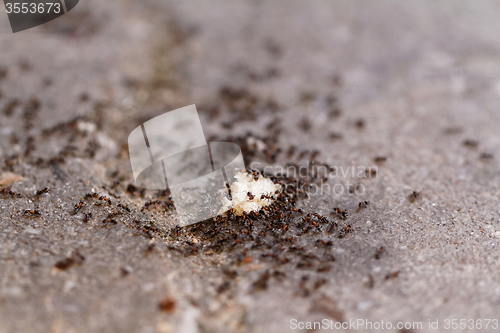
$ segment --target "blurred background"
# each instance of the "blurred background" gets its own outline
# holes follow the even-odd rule
[[[423,329],[387,330],[394,332],[428,332],[428,321],[451,319],[498,319],[500,304],[499,254],[500,226],[499,188],[500,60],[500,3],[493,1],[268,1],[82,0],[71,12],[42,26],[14,34],[1,28],[0,38],[0,332],[291,332],[290,320],[307,321],[363,319],[390,322],[423,322]],[[335,167],[376,166],[378,172],[353,180],[367,189],[359,196],[322,194],[303,199],[297,204],[307,213],[324,215],[338,227],[334,232],[325,227],[304,232],[304,216],[293,215],[286,230],[260,216],[249,230],[241,220],[221,226],[208,222],[187,230],[176,227],[168,192],[144,191],[133,185],[126,138],[134,128],[157,115],[196,103],[207,141],[233,141],[242,147],[246,164],[258,161],[260,166],[305,165],[312,160]],[[332,213],[336,207],[350,211],[345,220]],[[368,208],[358,205],[369,200]]]

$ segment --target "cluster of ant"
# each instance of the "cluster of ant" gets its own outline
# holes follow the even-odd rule
[[[312,251],[307,247],[297,245],[299,238],[309,235],[309,243],[315,248],[329,249],[333,245],[332,236],[325,240],[322,235],[333,235],[337,238],[344,238],[354,230],[351,225],[344,223],[350,217],[346,209],[334,208],[330,213],[332,217],[313,212],[308,212],[297,204],[302,199],[307,198],[310,179],[296,179],[282,175],[264,175],[284,190],[273,193],[258,194],[247,191],[246,198],[250,201],[260,199],[269,201],[270,205],[255,211],[245,212],[239,217],[231,208],[226,215],[219,215],[213,220],[208,220],[182,228],[176,226],[169,235],[180,242],[170,245],[169,249],[179,252],[186,256],[202,253],[217,253],[224,252],[228,254],[228,262],[222,269],[231,273],[229,277],[233,279],[237,274],[237,267],[251,263],[260,258],[268,263],[261,276],[251,285],[251,291],[266,290],[271,278],[283,279],[287,276],[276,268],[285,265],[295,265],[296,269],[324,273],[330,270],[335,259],[327,249],[323,255],[316,250]],[[306,297],[326,283],[322,277],[310,285],[304,281],[299,282],[299,292]],[[257,181],[262,174],[256,170],[247,170],[247,174]],[[370,204],[367,200],[358,203],[358,210],[366,209]],[[219,293],[230,289],[231,283],[225,283],[218,288]],[[304,191],[292,189],[298,184]],[[191,236],[197,238],[197,243],[190,240]],[[231,188],[228,185],[228,193],[232,197]]]
[[[11,190],[11,186],[10,186],[0,189],[0,196],[3,197],[12,197],[19,198],[23,196],[19,193],[14,192]]]
[[[87,133],[78,129],[78,123],[82,121],[93,122],[99,127],[102,122],[102,113],[103,103],[96,102],[94,106],[95,115],[91,116],[77,116],[68,121],[62,122],[41,131],[41,138],[45,141],[54,136],[59,135],[67,135],[68,139],[63,141],[68,143],[54,155],[48,158],[37,156],[32,156],[36,148],[37,139],[33,136],[28,136],[25,141],[24,150],[25,163],[29,163],[41,167],[64,163],[67,157],[75,157],[94,158],[96,151],[101,147],[94,138],[88,138],[85,144],[81,142],[77,144],[77,140],[83,141],[86,137]],[[24,126],[26,130],[33,126],[33,121],[36,117],[41,105],[39,101],[35,96],[26,103],[23,116]],[[11,139],[12,142],[20,141],[17,135],[13,135]],[[11,108],[17,106],[17,104],[12,104]]]
[[[210,119],[216,119],[220,114],[225,114],[229,120],[222,122],[221,125],[226,128],[232,128],[234,125],[243,121],[255,121],[260,114],[270,111],[275,112],[281,109],[281,107],[277,101],[272,97],[261,97],[246,88],[238,88],[230,86],[222,86],[219,90],[217,101],[210,103],[203,107],[203,109],[207,109]]]
[[[321,153],[317,150],[309,151],[311,150],[303,150],[299,152],[297,152],[297,147],[294,145],[292,145],[288,148],[286,157],[289,159],[295,157],[296,160],[299,161],[308,156],[311,161],[315,161],[320,154]]]
[[[160,206],[164,208],[165,212],[173,209],[174,208],[174,204],[172,199],[171,197],[167,198],[169,200],[165,201],[161,196],[159,199],[154,200],[150,200],[146,202],[141,210],[142,211],[148,209],[153,206]]]
[[[21,198],[22,194],[15,192],[11,190],[11,186],[6,186],[8,187],[2,188],[0,190],[0,199],[1,197],[5,198],[9,197],[14,198]],[[36,209],[28,209],[23,211],[22,215],[29,217],[40,217],[41,215],[40,211]],[[47,188],[42,189],[44,190],[37,191],[36,196],[40,196],[46,193],[50,193],[49,189]]]
[[[176,228],[171,231],[171,236],[176,238],[182,235],[192,234],[207,241],[204,247],[205,250],[219,251],[225,248],[231,248],[247,241],[254,241],[258,243],[269,235],[273,237],[277,243],[291,241],[292,243],[296,241],[296,236],[301,236],[313,230],[320,233],[326,232],[330,234],[338,230],[340,235],[350,231],[350,226],[344,229],[338,229],[338,223],[318,213],[306,213],[296,205],[299,200],[307,197],[307,182],[299,180],[299,185],[305,190],[301,191],[290,190],[290,188],[297,185],[297,180],[283,175],[265,175],[273,182],[280,185],[282,189],[289,189],[270,193],[261,194],[260,200],[269,200],[270,204],[257,211],[243,212],[242,216],[236,216],[234,209],[230,209],[226,215],[219,215],[213,220],[208,220],[183,228]],[[336,208],[332,213],[344,220],[348,217],[347,211]],[[255,181],[259,178],[260,172],[256,170],[247,170],[247,174],[253,176]],[[256,199],[256,194],[247,192],[248,201]],[[288,237],[284,234],[294,229],[293,235]],[[229,196],[231,195],[230,187],[228,187]]]
[[[99,196],[98,194],[94,193],[88,193],[85,195],[85,199],[91,199],[89,198],[100,200],[98,201],[103,201],[109,205],[112,205],[112,203],[110,199],[104,196]]]
[[[102,221],[103,225],[114,225],[118,223],[117,217],[132,214],[132,210],[127,206],[121,203],[114,205],[110,199],[104,196],[101,196],[95,193],[87,193],[84,199],[92,199],[100,201],[96,204],[100,207],[103,203],[115,208],[110,212],[109,211]],[[133,219],[131,224],[123,222],[130,228],[135,229],[147,237],[151,238],[165,233],[163,230],[155,226],[153,221],[143,222],[137,219]],[[83,200],[74,205],[73,215],[74,214],[80,213],[85,204]],[[92,212],[84,212],[84,222],[89,222],[92,217]],[[156,202],[156,201],[150,203],[147,207]]]

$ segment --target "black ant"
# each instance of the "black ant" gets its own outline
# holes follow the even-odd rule
[[[370,274],[369,273],[368,278],[367,287],[371,289],[374,287],[375,283],[373,276]]]
[[[385,280],[388,280],[392,278],[397,278],[399,275],[399,271],[393,271],[395,272],[390,273],[385,276]]]
[[[247,195],[249,199],[249,201],[252,201],[254,199],[254,195],[250,192],[247,192]]]
[[[270,200],[274,200],[275,198],[274,196],[270,196],[267,194],[262,194],[260,199],[263,200],[265,199]]]
[[[98,198],[98,199],[102,201],[102,200],[109,204],[109,205],[113,205],[112,204],[111,200],[106,197],[102,196]]]
[[[227,182],[226,185],[228,193],[228,198],[231,202],[233,200],[232,195],[231,189],[229,184]]]
[[[90,222],[88,221],[92,218],[92,214],[90,213],[85,213],[84,220],[85,223]]]
[[[99,194],[93,193],[87,193],[85,196],[86,199],[91,198],[96,199],[102,201],[104,201],[110,205],[112,205],[112,203],[110,199],[106,197],[102,196],[97,195]]]
[[[375,259],[378,259],[376,260],[380,259],[380,258],[385,251],[385,247],[383,246],[381,246],[378,250],[376,254],[375,255]]]
[[[420,193],[416,191],[413,191],[409,196],[408,198],[410,202],[414,202],[419,199],[420,199]]]
[[[343,230],[341,230],[338,236],[338,238],[342,239],[343,238],[347,235],[347,233],[351,232],[352,231],[352,227],[349,225]]]
[[[49,187],[48,189],[47,187],[41,190],[37,191],[36,195],[39,196],[44,195],[42,194],[50,193]]]
[[[268,271],[265,271],[252,285],[252,289],[253,291],[262,290],[266,290],[268,286],[268,281],[270,277],[270,275]]]
[[[341,217],[342,219],[346,219],[348,216],[347,210],[342,211],[340,208],[334,208],[334,211],[331,213],[334,213]]]
[[[319,239],[316,242],[316,243],[321,244],[324,246],[329,247],[333,245],[332,241],[331,240],[327,241]]]
[[[144,204],[144,208],[149,208],[149,206],[157,204],[161,204],[161,201],[159,200],[153,200],[151,201],[152,200],[148,201]]]
[[[387,157],[383,156],[378,156],[374,158],[374,162],[378,163],[382,163],[386,161],[387,159]]]
[[[41,213],[37,210],[25,210],[23,214],[29,216],[33,217],[37,217],[41,216]]]
[[[479,142],[475,140],[469,139],[467,139],[463,141],[463,145],[470,148],[477,148],[479,144]]]
[[[311,154],[311,160],[315,160],[319,155],[320,153],[318,150],[314,150]]]
[[[80,204],[76,204],[74,208],[74,212],[77,213],[82,207],[84,203],[82,200],[81,202],[78,203]]]
[[[367,208],[370,203],[368,202],[370,201],[362,201],[364,202],[360,202],[358,205],[359,209]]]
[[[354,125],[359,129],[363,129],[365,127],[365,123],[364,119],[359,119],[355,121]]]
[[[330,140],[339,140],[343,138],[343,135],[341,133],[335,132],[330,132],[329,137]]]

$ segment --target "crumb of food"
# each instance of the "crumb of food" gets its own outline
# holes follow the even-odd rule
[[[235,180],[229,187],[222,197],[223,205],[218,214],[223,214],[232,208],[232,213],[236,216],[241,216],[253,212],[257,212],[261,209],[272,204],[281,191],[281,185],[275,183],[271,180],[256,172],[241,171],[235,175]]]
[[[24,179],[23,178],[21,175],[9,172],[4,172],[1,177],[0,180],[0,186],[3,186],[8,185],[14,182],[18,182]]]

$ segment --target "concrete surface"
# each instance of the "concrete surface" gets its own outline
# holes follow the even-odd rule
[[[345,321],[363,319],[375,322],[423,322],[423,329],[382,330],[394,332],[433,332],[445,330],[445,319],[500,319],[499,208],[500,40],[500,3],[493,1],[242,1],[105,1],[87,0],[62,18],[24,33],[0,35],[0,171],[23,176],[0,194],[0,332],[272,332],[309,331],[291,328],[290,321]],[[243,220],[205,223],[177,230],[167,192],[134,190],[125,139],[137,125],[163,112],[194,103],[198,107],[206,137],[234,141],[244,147],[246,163],[262,168],[266,166],[304,165],[311,159],[337,168],[377,166],[378,172],[370,177],[332,177],[327,184],[342,184],[345,193],[302,196],[297,205],[304,213],[281,207],[285,222],[266,217],[253,218],[251,228]],[[349,195],[347,182],[364,186],[364,194]],[[446,331],[492,332],[493,328],[469,328]],[[350,212],[345,219],[333,212],[336,207]],[[428,329],[429,320],[439,322],[439,330]],[[308,213],[320,214],[324,219],[308,217]],[[370,201],[366,208],[357,208],[362,201]]]

